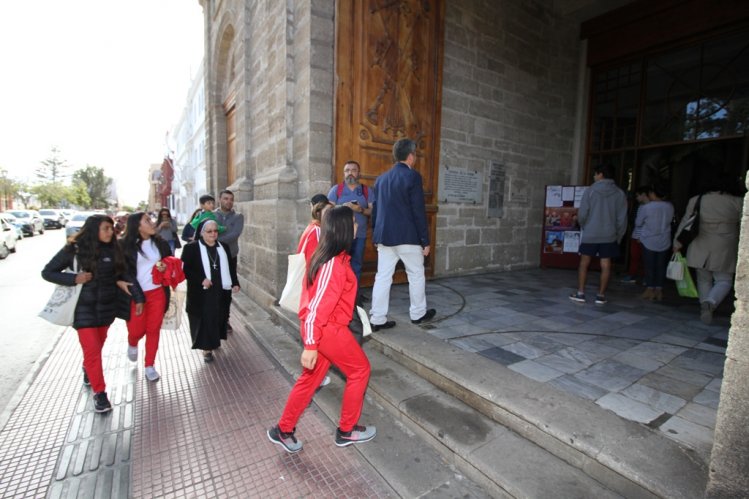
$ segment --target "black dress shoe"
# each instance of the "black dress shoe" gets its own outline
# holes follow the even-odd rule
[[[424,322],[426,322],[432,319],[436,314],[436,309],[431,308],[433,309],[428,309],[424,315],[420,318],[415,320],[410,321],[414,324],[420,324]]]
[[[395,321],[387,321],[383,324],[379,325],[371,324],[373,333],[382,329],[389,329],[395,327],[396,323]]]

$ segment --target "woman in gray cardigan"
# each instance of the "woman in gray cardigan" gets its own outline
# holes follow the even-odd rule
[[[686,255],[688,266],[696,269],[698,291],[701,308],[701,319],[704,324],[712,323],[713,312],[730,292],[736,268],[741,215],[743,206],[743,198],[734,194],[736,190],[735,182],[727,176],[718,176],[710,179],[700,201],[698,235],[688,246]],[[692,213],[700,196],[694,196],[688,202],[685,213],[677,229],[673,244],[673,252],[679,251],[682,247],[677,238]]]

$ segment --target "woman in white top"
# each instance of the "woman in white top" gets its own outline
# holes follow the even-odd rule
[[[170,287],[154,283],[153,271],[162,272],[167,268],[162,260],[172,255],[170,245],[156,234],[156,227],[148,214],[143,212],[135,212],[128,217],[125,235],[121,242],[128,272],[137,277],[131,288],[131,309],[130,318],[127,322],[128,334],[128,343],[127,356],[133,362],[137,361],[139,339],[146,337],[144,362],[146,378],[150,381],[157,381],[160,376],[154,365],[160,337],[160,331],[164,315],[169,304]]]
[[[671,246],[671,225],[674,215],[673,205],[669,201],[664,201],[665,189],[660,186],[651,186],[648,194],[649,202],[639,207],[635,224],[635,230],[639,235],[639,240],[643,247],[643,257],[647,287],[641,298],[660,301],[663,297],[663,287],[665,280],[666,269],[670,254]]]

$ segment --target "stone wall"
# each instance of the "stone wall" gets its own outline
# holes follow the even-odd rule
[[[456,167],[483,172],[484,184],[481,205],[439,202],[435,275],[448,275],[495,269],[507,270],[537,266],[539,262],[544,185],[570,183],[579,56],[578,24],[561,18],[542,2],[530,2],[522,0],[480,0],[461,2],[446,0],[440,166]],[[487,218],[487,206],[490,160],[506,165],[503,218]]]
[[[236,93],[236,180],[229,188],[235,192],[235,209],[245,215],[245,227],[240,244],[240,281],[244,292],[263,305],[269,305],[278,297],[285,281],[288,253],[295,251],[298,238],[310,218],[308,201],[311,195],[329,189],[332,172],[333,75],[334,17],[335,2],[328,0],[292,0],[287,2],[224,0],[208,13],[207,54],[209,96],[207,104],[212,130],[209,145],[211,188],[217,192],[224,187],[226,178],[226,135],[223,102],[230,93]]]

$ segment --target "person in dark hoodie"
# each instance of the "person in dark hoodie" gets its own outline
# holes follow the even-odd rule
[[[578,212],[578,220],[582,230],[581,244],[579,248],[580,258],[578,273],[578,290],[569,296],[572,301],[582,303],[586,302],[585,289],[588,269],[593,257],[598,256],[600,259],[601,273],[599,286],[595,301],[598,306],[608,303],[605,295],[611,273],[611,260],[619,256],[619,244],[627,229],[627,202],[625,193],[613,181],[614,169],[609,163],[594,167],[594,183],[586,189],[582,196]]]
[[[95,214],[87,218],[81,230],[69,238],[66,245],[49,261],[42,271],[42,277],[52,283],[69,286],[82,285],[75,309],[73,328],[77,331],[83,354],[83,383],[92,387],[95,412],[101,413],[113,410],[107,395],[102,363],[102,350],[107,337],[108,330],[116,317],[129,320],[128,302],[133,278],[128,275],[122,252],[114,237],[114,220],[108,216]],[[66,270],[75,269],[75,273]]]

